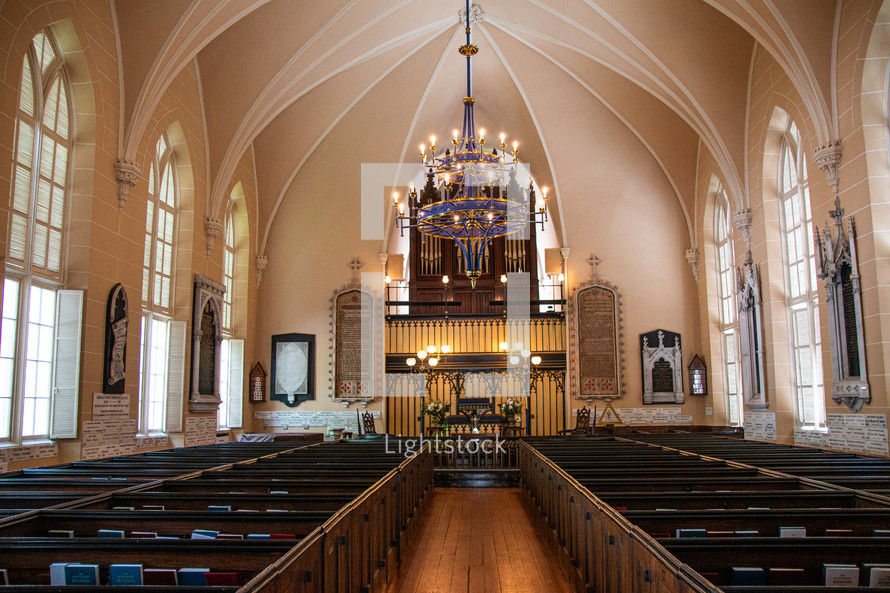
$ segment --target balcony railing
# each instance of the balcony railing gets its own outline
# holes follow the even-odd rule
[[[505,282],[493,287],[478,287],[474,289],[464,286],[452,286],[448,284],[432,284],[427,282],[392,281],[385,289],[385,312],[388,317],[447,317],[492,316],[506,315],[507,309],[508,288]],[[556,281],[544,281],[530,287],[528,299],[530,316],[563,315],[565,310],[564,286]]]

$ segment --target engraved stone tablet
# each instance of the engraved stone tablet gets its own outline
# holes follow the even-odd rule
[[[600,397],[607,398],[620,397],[621,377],[621,368],[619,314],[619,296],[613,287],[600,284],[579,287],[572,299],[570,329],[573,349],[573,396],[582,399]]]

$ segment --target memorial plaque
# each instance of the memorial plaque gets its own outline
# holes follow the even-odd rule
[[[858,377],[860,373],[857,317],[856,312],[853,287],[852,272],[851,267],[845,263],[841,268],[841,292],[843,300],[843,323],[846,342],[846,352],[848,364],[848,375],[852,377]]]
[[[672,365],[664,359],[660,359],[653,364],[652,375],[653,391],[658,392],[672,392],[674,388],[673,373]]]
[[[664,330],[655,330],[640,335],[641,365],[643,376],[643,404],[684,403],[681,339],[680,334]]]
[[[215,394],[216,378],[216,320],[208,302],[202,312],[201,321],[200,356],[199,363],[199,370],[198,393],[202,395],[211,395]]]
[[[577,371],[579,379],[578,397],[599,396],[619,396],[619,356],[616,295],[614,291],[604,286],[592,286],[578,291],[575,298],[575,323],[578,339],[578,358]]]
[[[306,334],[283,334],[272,336],[272,391],[270,399],[281,401],[287,405],[293,407],[304,401],[314,399],[315,353],[315,336]]]
[[[103,392],[113,394],[124,394],[126,372],[126,350],[128,323],[128,303],[126,291],[119,282],[112,289],[108,298],[106,318],[105,349],[104,380]]]
[[[336,391],[335,397],[371,397],[373,327],[373,304],[371,296],[358,290],[350,290],[336,297],[335,371],[334,384]],[[367,335],[363,336],[362,329],[364,324]]]

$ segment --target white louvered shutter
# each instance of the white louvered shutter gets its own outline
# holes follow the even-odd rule
[[[181,321],[170,321],[170,327],[168,349],[168,365],[167,388],[166,417],[165,429],[167,433],[174,432],[182,432],[183,403],[186,337],[186,323]]]
[[[230,428],[240,428],[242,425],[242,412],[244,403],[243,398],[243,374],[244,340],[240,339],[229,339],[229,369],[228,394],[221,394],[221,397],[228,397],[228,411],[227,426]]]
[[[59,290],[57,294],[57,301],[55,343],[55,353],[53,369],[53,393],[50,438],[76,438],[78,423],[79,383],[83,304],[83,291]]]

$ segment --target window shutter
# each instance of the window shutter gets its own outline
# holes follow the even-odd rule
[[[238,339],[229,339],[229,377],[228,386],[229,394],[220,394],[228,399],[228,413],[227,426],[230,428],[240,428],[242,425],[243,393],[243,372],[244,340]]]
[[[186,339],[186,322],[178,321],[171,321],[170,326],[168,350],[167,400],[166,405],[166,421],[165,426],[166,432],[182,432],[183,400]]]
[[[50,438],[76,438],[78,423],[79,383],[83,303],[83,291],[58,290],[57,299],[52,409]]]

